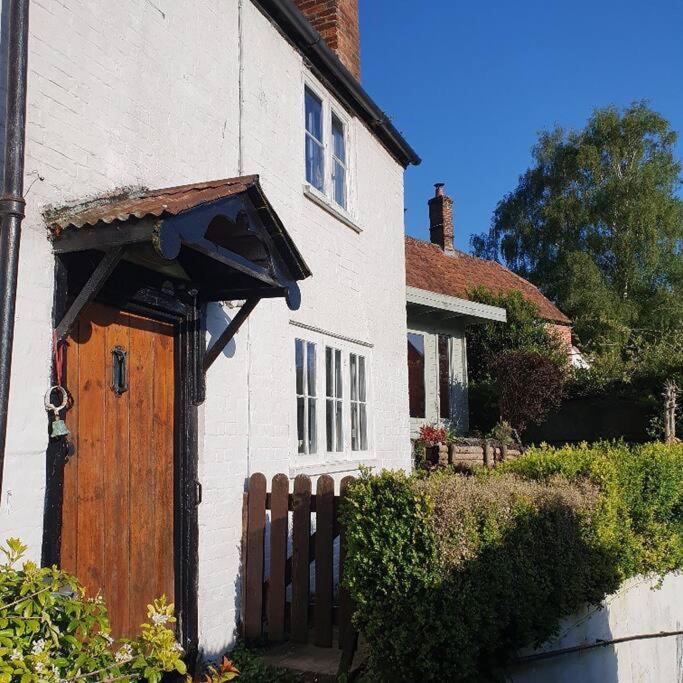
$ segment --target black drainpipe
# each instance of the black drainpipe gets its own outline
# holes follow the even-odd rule
[[[23,191],[27,75],[29,0],[9,0],[3,9],[9,12],[7,43],[7,68],[3,181],[0,203],[0,496],[2,491],[11,367],[21,226],[24,215],[25,202]]]

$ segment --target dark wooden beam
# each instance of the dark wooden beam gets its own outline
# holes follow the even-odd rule
[[[94,249],[105,251],[122,245],[151,241],[156,223],[152,221],[142,221],[138,223],[115,224],[92,227],[72,228],[67,229],[57,238],[53,242],[53,253],[62,254]]]
[[[105,254],[59,323],[56,329],[57,338],[62,339],[66,337],[76,319],[81,312],[96,296],[121,259],[125,250],[124,247],[117,247],[105,253]]]
[[[283,285],[273,278],[270,274],[267,269],[257,265],[240,255],[205,239],[201,239],[193,242],[183,242],[189,247],[223,264],[269,285],[279,287]]]
[[[226,346],[234,336],[260,300],[260,298],[255,297],[246,300],[229,324],[225,330],[211,347],[207,350],[204,360],[204,371],[207,371]]]

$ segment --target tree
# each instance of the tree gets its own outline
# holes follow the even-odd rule
[[[520,291],[495,292],[479,286],[468,293],[470,298],[481,303],[504,308],[507,314],[507,323],[490,322],[467,327],[467,348],[468,378],[471,383],[488,382],[494,379],[493,367],[496,360],[504,353],[512,351],[536,352],[551,359],[559,367],[567,364],[567,352],[562,341],[550,331],[547,324],[539,315],[537,306],[522,295]]]
[[[564,392],[565,373],[562,367],[547,356],[535,351],[514,350],[503,353],[493,364],[500,415],[509,425],[521,435],[529,425],[540,425],[550,412],[560,406]]]
[[[676,137],[667,120],[640,101],[621,111],[613,107],[595,110],[582,131],[565,131],[559,128],[541,133],[533,151],[534,165],[520,177],[518,187],[498,204],[489,232],[472,238],[472,246],[477,255],[498,260],[533,282],[574,320],[574,331],[584,348],[624,347],[635,334],[650,334],[683,329],[683,204],[676,194],[681,185],[681,166],[674,156]]]
[[[546,322],[539,315],[537,306],[525,298],[519,291],[493,292],[485,288],[476,288],[468,293],[470,298],[481,303],[506,308],[507,323],[489,322],[467,327],[467,354],[469,389],[470,425],[472,429],[486,433],[491,431],[499,420],[506,420],[520,433],[530,424],[538,424],[549,411],[558,405],[562,395],[568,362],[565,345],[549,328]]]

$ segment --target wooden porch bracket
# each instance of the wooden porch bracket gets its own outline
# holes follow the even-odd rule
[[[260,300],[260,297],[253,297],[246,300],[224,331],[212,346],[207,351],[205,355],[203,368],[206,373],[216,359],[222,352],[226,346],[232,339],[253,310]]]
[[[56,328],[56,335],[58,340],[64,339],[68,334],[73,324],[83,309],[95,298],[106,281],[112,273],[124,254],[125,247],[119,246],[105,253],[102,259],[88,279],[59,323]]]

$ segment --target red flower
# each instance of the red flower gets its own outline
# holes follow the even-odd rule
[[[420,429],[420,439],[428,446],[433,446],[445,444],[446,440],[446,432],[445,428],[431,425],[423,425]]]

